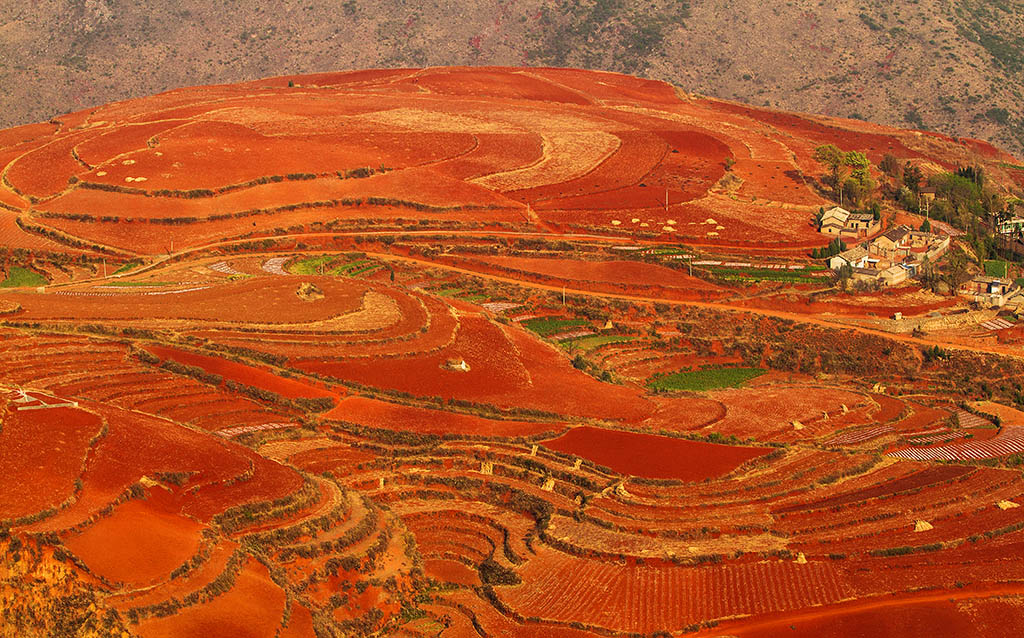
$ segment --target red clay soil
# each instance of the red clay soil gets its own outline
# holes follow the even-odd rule
[[[270,578],[267,568],[255,560],[250,560],[238,575],[233,587],[227,592],[214,598],[210,602],[183,608],[174,615],[162,618],[151,617],[141,622],[137,627],[138,633],[145,638],[207,638],[212,635],[227,636],[234,638],[262,638],[273,635],[280,624],[285,604],[285,594]]]
[[[969,636],[981,638],[996,638],[1024,635],[1024,615],[1020,612],[1024,603],[1018,587],[1007,585],[1001,596],[999,591],[978,592],[977,597],[969,597],[971,592],[932,592],[902,597],[884,597],[755,619],[724,622],[713,630],[702,632],[697,636],[733,635],[739,638],[773,638],[784,635],[800,638],[838,638],[888,636],[939,638]]]
[[[74,492],[74,480],[78,478],[89,450],[89,442],[101,433],[103,423],[97,415],[78,408],[67,407],[33,410],[16,410],[17,403],[10,402],[4,407],[5,398],[0,397],[0,466],[5,470],[0,473],[0,519],[17,518],[30,515],[59,505]]]
[[[776,386],[729,389],[713,393],[712,397],[726,406],[726,416],[712,426],[715,432],[728,435],[732,434],[742,438],[754,437],[763,440],[770,440],[774,434],[793,430],[793,420],[803,422],[822,418],[824,412],[834,416],[840,412],[844,403],[850,410],[865,401],[861,395],[837,388],[780,385]]]
[[[610,419],[640,420],[649,415],[651,406],[635,388],[601,382],[572,367],[570,360],[561,353],[518,328],[504,328],[482,317],[463,317],[455,342],[437,352],[408,357],[356,358],[338,361],[301,360],[293,364],[298,368],[382,388],[409,392],[417,396],[451,398],[490,403],[502,408],[527,407],[561,414]],[[464,360],[471,369],[464,371],[449,368],[447,362]]]
[[[63,538],[64,545],[82,559],[92,572],[113,582],[141,585],[168,578],[172,571],[187,561],[199,549],[201,525],[195,521],[173,513],[175,502],[166,488],[156,487],[148,490],[146,500],[132,500],[117,507],[111,515],[101,518],[82,533]]]
[[[477,68],[434,68],[386,73],[325,74],[292,77],[293,88],[282,77],[243,85],[189,88],[63,116],[59,133],[49,123],[0,133],[0,153],[14,153],[7,176],[14,187],[37,197],[59,197],[37,204],[37,210],[92,216],[207,218],[257,208],[322,206],[330,200],[373,197],[417,203],[400,209],[409,219],[524,220],[500,192],[510,184],[491,190],[468,180],[533,165],[551,148],[550,138],[579,121],[579,131],[618,136],[623,144],[610,156],[545,176],[546,183],[514,192],[516,201],[533,203],[542,218],[553,223],[594,223],[599,231],[607,230],[613,215],[625,222],[629,210],[680,220],[677,235],[723,245],[811,247],[822,243],[806,219],[821,199],[805,185],[821,175],[812,157],[814,146],[828,142],[865,150],[875,162],[886,152],[948,164],[946,155],[971,150],[944,137],[910,138],[906,133],[864,123],[783,113],[706,99],[683,101],[668,84],[604,73],[551,69]],[[215,234],[194,221],[153,229],[182,247],[213,238],[293,225],[269,219],[228,218]],[[143,235],[140,229],[94,221],[75,226],[53,221],[83,237],[153,253],[167,250],[156,238],[122,243],[122,231]],[[716,188],[728,157],[737,160],[732,172],[744,181],[733,199]],[[712,216],[726,227],[716,237],[690,225]],[[970,142],[988,164],[1007,157],[982,144]],[[226,188],[231,192],[172,197],[170,192]],[[29,209],[25,200],[3,199],[20,212]],[[366,169],[383,169],[387,173],[366,178]],[[266,181],[262,186],[233,188],[254,181]],[[466,205],[486,208],[441,210]],[[663,210],[666,191],[670,210]]]
[[[281,630],[280,638],[316,638],[314,627],[312,615],[309,609],[297,603],[293,602],[291,613],[287,627]]]
[[[638,286],[658,286],[691,290],[717,290],[719,287],[701,279],[689,276],[685,272],[657,265],[634,261],[580,261],[568,259],[555,259],[503,256],[478,258],[480,261],[511,270],[540,274],[560,280],[580,282],[585,286],[588,282],[624,284]]]
[[[469,587],[480,586],[481,582],[477,572],[460,562],[446,559],[426,559],[424,563],[424,572],[426,576],[444,583],[452,583]]]
[[[67,294],[59,293],[22,295],[16,298],[25,310],[22,318],[78,321],[113,320],[133,321],[146,320],[225,322],[265,324],[290,324],[323,320],[360,309],[366,284],[348,279],[318,279],[326,297],[310,302],[301,301],[295,293],[300,283],[306,279],[287,277],[260,277],[240,282],[216,284],[196,290],[197,286],[158,287],[138,286],[122,287],[100,286]],[[187,292],[162,294],[177,289]]]
[[[237,382],[274,392],[287,398],[299,398],[338,397],[336,393],[300,380],[283,378],[263,369],[217,357],[198,354],[164,346],[153,345],[145,347],[149,352],[162,359],[172,360],[184,364],[201,368],[206,371]]]
[[[694,481],[721,476],[749,460],[767,454],[769,449],[714,444],[654,435],[609,430],[581,425],[563,435],[543,443],[547,448],[584,457],[619,473],[646,478],[675,479]]]
[[[532,436],[543,433],[559,432],[565,428],[564,424],[488,419],[471,415],[390,403],[364,397],[348,397],[332,410],[324,414],[325,418],[336,419],[372,428],[442,435],[446,434],[497,437]]]

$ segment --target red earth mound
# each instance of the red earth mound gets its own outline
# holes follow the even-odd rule
[[[546,222],[579,226],[591,232],[623,231],[673,235],[728,245],[820,246],[820,238],[808,232],[806,219],[823,201],[808,184],[820,169],[812,158],[814,147],[825,142],[864,151],[876,162],[885,152],[944,163],[928,151],[969,152],[965,146],[937,136],[924,146],[908,133],[862,123],[794,115],[706,99],[684,99],[666,84],[611,74],[558,69],[434,68],[413,71],[332,73],[230,86],[196,87],[67,116],[64,128],[42,125],[13,129],[0,145],[6,178],[0,201],[16,212],[29,212],[34,220],[98,242],[155,253],[166,247],[123,237],[110,225],[124,219],[159,220],[179,248],[209,239],[295,225],[298,211],[324,207],[345,218],[345,210],[367,205],[395,207],[379,215],[436,221],[451,219],[523,223],[544,231]],[[733,159],[734,193],[726,198],[721,184],[727,159]],[[990,162],[1005,160],[999,152],[974,144]],[[693,228],[710,217],[718,223],[709,228]]]

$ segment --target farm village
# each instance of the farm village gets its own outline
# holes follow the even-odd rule
[[[0,132],[0,601],[0,635],[134,636],[548,638],[704,636],[1013,635],[1024,633],[1024,365],[1024,325],[1019,318],[1024,266],[1007,231],[1020,208],[1024,171],[1018,160],[985,142],[838,118],[790,113],[691,94],[666,83],[611,73],[559,69],[432,67],[302,75],[167,91]]]

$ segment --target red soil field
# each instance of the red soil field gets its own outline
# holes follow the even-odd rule
[[[96,166],[112,160],[115,156],[147,149],[149,140],[168,130],[190,122],[183,119],[120,126],[107,133],[99,134],[80,143],[75,149],[80,159],[89,165]],[[109,179],[98,178],[94,171],[89,177],[90,181],[110,182]],[[104,168],[108,173],[122,164],[117,164]]]
[[[979,591],[976,598],[968,598],[971,592],[957,593],[956,597],[935,593],[903,597],[868,600],[833,606],[780,618],[749,622],[739,621],[722,623],[715,633],[727,632],[740,638],[768,638],[781,635],[800,637],[845,638],[852,636],[973,636],[994,638],[1024,633],[1024,620],[1020,613],[1023,600],[1011,585],[1005,588],[1008,592],[1000,597],[997,591]]]
[[[72,149],[79,143],[95,135],[95,132],[79,132],[60,137],[23,155],[7,167],[5,177],[16,190],[29,196],[42,197],[53,196],[68,187],[70,178],[88,170],[75,160],[71,153]]]
[[[555,68],[537,68],[524,72],[533,75],[540,76],[576,90],[584,92],[597,99],[606,100],[639,101],[666,105],[679,103],[679,97],[674,87],[665,83],[621,74],[596,71],[589,73],[590,77],[582,77],[578,70]]]
[[[266,370],[216,357],[203,355],[162,346],[148,346],[147,350],[158,357],[201,368],[211,373],[220,375],[228,379],[274,392],[288,398],[296,398],[337,397],[336,393],[302,381],[280,377]]]
[[[266,567],[252,558],[238,576],[235,585],[226,593],[207,603],[184,608],[174,615],[163,618],[150,618],[139,624],[139,633],[146,638],[207,638],[213,630],[222,635],[243,638],[261,638],[273,634],[281,621],[285,603],[285,593],[271,581]]]
[[[671,218],[724,218],[726,229],[709,242],[804,242],[805,215],[764,215],[750,205],[686,208],[685,202],[698,202],[723,174],[726,156],[739,159],[733,171],[745,181],[739,193],[781,205],[815,205],[821,201],[806,189],[800,172],[814,174],[819,170],[809,157],[814,146],[828,140],[866,149],[872,157],[888,150],[904,157],[923,154],[902,145],[902,134],[861,123],[816,119],[709,100],[681,100],[669,85],[622,76],[551,69],[454,68],[289,78],[298,85],[287,88],[285,78],[244,85],[187,89],[67,116],[67,123],[103,122],[95,128],[28,143],[29,154],[12,164],[10,180],[39,196],[56,194],[85,169],[69,155],[76,146],[85,162],[103,165],[88,176],[91,181],[142,190],[218,188],[267,177],[309,173],[326,176],[312,182],[297,180],[237,191],[215,198],[186,199],[132,195],[75,188],[43,209],[65,213],[104,216],[117,209],[122,217],[205,217],[258,207],[300,205],[329,197],[375,197],[410,200],[434,206],[507,206],[506,199],[466,180],[487,173],[510,171],[539,159],[541,136],[565,128],[566,118],[575,117],[592,129],[621,137],[622,147],[598,165],[583,168],[584,175],[516,192],[516,200],[534,203],[549,222],[589,219],[601,226],[632,211],[656,211],[668,190]],[[329,181],[336,171],[384,167],[393,170],[384,177]],[[12,143],[52,130],[45,127],[12,133]],[[180,244],[197,240],[200,233],[171,228]],[[87,237],[110,236],[110,229],[76,228]],[[314,101],[304,83],[336,82],[318,90]],[[227,225],[237,235],[252,224],[238,219]],[[33,162],[45,156],[48,171],[35,170]],[[436,164],[439,172],[414,169],[425,164]],[[944,138],[929,139],[932,145],[953,144]],[[482,98],[501,108],[481,109]],[[678,228],[680,235],[703,236]],[[412,218],[431,213],[410,211]]]
[[[430,434],[454,434],[475,436],[502,437],[532,436],[547,432],[556,432],[565,428],[564,424],[488,419],[475,416],[389,403],[364,397],[350,397],[343,400],[332,410],[323,415],[327,418],[337,419],[373,428],[416,432]]]
[[[434,93],[445,95],[494,98],[563,103],[568,104],[587,105],[592,101],[580,93],[526,73],[508,73],[483,69],[453,67],[449,70],[420,75],[410,81]]]
[[[626,130],[614,132],[621,142],[618,150],[586,175],[572,180],[544,186],[514,191],[508,195],[522,201],[531,201],[536,208],[561,208],[558,203],[570,198],[575,203],[580,197],[593,196],[594,192],[604,195],[611,191],[635,184],[657,166],[665,157],[669,149],[667,143],[655,132]]]
[[[25,232],[17,224],[16,215],[4,210],[0,210],[0,244],[11,249],[21,248],[31,250],[60,252],[67,250],[65,246],[47,238]],[[0,193],[5,192],[0,189]]]
[[[17,298],[25,310],[23,318],[78,321],[101,320],[116,321],[143,317],[149,321],[204,321],[208,325],[223,322],[227,325],[242,323],[280,325],[322,321],[360,309],[365,285],[355,280],[335,279],[317,280],[326,297],[310,302],[303,302],[294,294],[303,278],[279,278],[261,277],[244,281],[207,286],[150,287],[146,286],[98,287],[70,294],[53,293],[24,295]],[[165,294],[177,289],[186,291],[179,294]],[[145,294],[159,291],[164,294]]]
[[[695,481],[723,475],[745,462],[768,453],[767,449],[723,445],[645,434],[617,431],[581,426],[572,429],[560,437],[544,442],[545,447],[584,457],[621,473],[646,478],[659,478]]]
[[[561,280],[586,283],[590,282],[603,283],[627,284],[639,286],[659,286],[689,290],[717,290],[718,286],[698,278],[689,276],[684,272],[657,265],[631,261],[606,261],[600,262],[524,257],[499,256],[477,258],[482,262],[521,272],[539,274]]]
[[[0,149],[4,149],[24,143],[39,140],[56,132],[59,127],[51,122],[43,123],[29,124],[0,130]]]
[[[419,396],[435,396],[489,402],[503,408],[528,407],[562,414],[614,419],[642,419],[648,415],[650,408],[635,389],[600,382],[572,367],[570,361],[551,347],[538,341],[519,329],[504,329],[480,317],[464,317],[454,343],[437,352],[414,357],[326,361],[304,360],[295,362],[297,368],[378,387],[409,392]],[[466,371],[445,369],[450,360],[465,360],[470,369]]]
[[[840,416],[843,405],[852,410],[865,401],[862,396],[849,391],[830,387],[808,387],[782,385],[765,387],[730,389],[712,393],[712,397],[726,406],[726,416],[712,426],[713,430],[722,434],[734,434],[741,438],[752,437],[769,441],[774,435],[795,430],[792,421],[802,422],[821,419],[826,411],[831,417]]]
[[[51,124],[0,132],[0,163],[10,184],[1,193],[0,244],[68,254],[69,247],[20,231],[16,218],[146,257],[147,271],[120,280],[164,282],[156,286],[69,285],[53,264],[46,292],[5,291],[0,308],[24,307],[0,333],[0,379],[78,402],[80,407],[20,412],[4,390],[0,405],[0,522],[44,545],[60,538],[86,586],[139,636],[311,636],[321,633],[520,638],[582,638],[600,635],[865,635],[1017,632],[1024,572],[1024,480],[1011,455],[1022,451],[1021,412],[979,404],[1004,418],[1002,430],[947,427],[955,403],[975,398],[972,374],[989,365],[989,389],[1004,402],[1018,362],[956,352],[918,366],[916,357],[888,359],[878,379],[847,370],[815,375],[818,364],[836,366],[834,340],[889,312],[924,313],[962,302],[909,289],[791,301],[785,286],[721,287],[664,266],[610,257],[612,246],[690,245],[715,259],[783,256],[797,261],[827,242],[810,221],[822,200],[812,189],[825,171],[812,157],[822,142],[947,168],[979,162],[992,183],[1012,179],[1006,156],[987,144],[833,118],[788,114],[686,95],[666,83],[572,69],[430,68],[318,74],[181,90],[70,114]],[[552,313],[551,296],[563,283],[593,293],[582,305],[574,298],[557,315],[584,318],[595,330],[608,316],[629,341],[582,351],[535,336],[509,316]],[[784,363],[791,344],[803,374],[774,371],[737,390],[655,394],[642,386],[651,374],[730,363]],[[268,259],[320,252],[365,252],[389,266],[356,278],[284,276],[262,270]],[[336,408],[316,415],[299,402],[263,401],[142,363],[138,349],[291,398],[336,397]],[[758,309],[858,318],[821,343],[787,343],[787,325]],[[489,557],[523,579],[482,594],[480,564]],[[244,364],[215,356],[215,346],[241,347],[276,356],[279,365]],[[707,303],[670,309],[610,297],[619,295],[749,306],[737,315]],[[758,439],[773,446],[720,445],[671,436],[686,431]],[[966,381],[946,398],[931,386],[946,372]],[[352,387],[275,375],[288,370],[332,376]],[[308,302],[295,295],[300,282],[316,282],[327,298]],[[425,590],[416,570],[455,587]],[[552,259],[542,237],[573,247]],[[890,386],[891,397],[866,393],[876,380]],[[438,291],[448,286],[464,290],[449,301]],[[110,269],[130,258],[105,253]],[[864,345],[881,354],[884,335]]]
[[[201,524],[174,513],[174,499],[167,488],[158,487],[149,489],[145,500],[133,500],[119,506],[110,516],[100,519],[80,534],[63,538],[64,544],[87,564],[92,572],[115,582],[139,585],[168,578],[171,572],[190,558],[199,547]]]
[[[446,559],[426,559],[424,563],[424,572],[426,576],[436,579],[441,582],[452,583],[471,587],[481,585],[479,574],[460,562]]]
[[[542,142],[539,135],[524,133],[476,133],[477,147],[470,152],[452,159],[433,164],[431,168],[435,171],[459,179],[470,179],[488,174],[530,165],[540,160],[542,156]]]
[[[99,416],[79,408],[66,407],[32,410],[17,410],[18,404],[0,397],[0,417],[2,421],[0,432],[0,467],[6,468],[0,475],[0,519],[15,519],[57,506],[74,492],[74,480],[79,477],[90,448],[88,443],[101,434],[103,424]]]

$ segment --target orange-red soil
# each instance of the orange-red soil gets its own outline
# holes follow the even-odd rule
[[[585,426],[574,428],[560,437],[544,442],[545,446],[555,450],[581,456],[621,473],[646,478],[679,479],[693,481],[719,476],[734,469],[744,462],[766,454],[766,449],[723,445],[645,434],[601,429]]]

